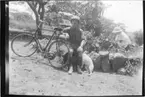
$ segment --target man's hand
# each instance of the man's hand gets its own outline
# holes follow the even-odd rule
[[[86,43],[85,39],[84,41],[83,39],[80,46],[82,49],[83,47]]]
[[[69,39],[69,35],[66,33],[64,33],[59,36],[59,37],[66,40]]]
[[[82,46],[78,47],[77,51],[79,52],[83,52],[83,48],[81,47]]]

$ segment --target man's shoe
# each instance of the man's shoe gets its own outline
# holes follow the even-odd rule
[[[70,66],[68,73],[69,74],[71,75],[73,71],[73,66]]]
[[[78,71],[78,74],[82,74],[82,72],[80,71]]]
[[[78,74],[82,74],[82,72],[79,66],[77,66],[77,70]]]

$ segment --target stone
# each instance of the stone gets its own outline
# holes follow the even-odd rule
[[[109,52],[107,51],[100,51],[102,52],[98,52],[100,53],[101,63],[101,67],[104,73],[105,72],[109,72],[111,70],[111,66],[109,60]]]
[[[125,62],[127,61],[127,57],[120,53],[116,53],[112,56],[114,56],[113,59],[110,60],[111,66],[112,66],[112,70],[116,72],[117,70],[125,66]]]

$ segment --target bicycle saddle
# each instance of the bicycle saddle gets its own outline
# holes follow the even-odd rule
[[[62,31],[64,29],[60,28],[54,28],[54,30],[58,31]]]

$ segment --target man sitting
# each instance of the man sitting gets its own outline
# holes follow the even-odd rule
[[[78,58],[77,62],[78,62],[77,66],[77,70],[79,74],[82,74],[81,67],[82,63],[82,59],[83,47],[85,44],[86,43],[85,38],[83,32],[80,28],[80,18],[76,16],[72,17],[71,20],[72,26],[64,29],[63,32],[68,34],[69,35],[68,42],[69,40],[70,55],[71,58],[68,59],[70,59],[69,62],[69,69],[68,73],[71,74],[73,71],[74,64],[72,64],[73,59],[72,58],[72,57],[75,52],[78,53]],[[61,38],[63,38],[62,36]]]

